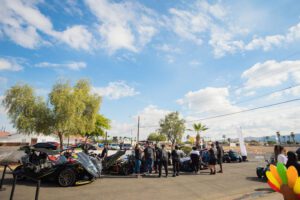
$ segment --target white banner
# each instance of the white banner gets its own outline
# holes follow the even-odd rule
[[[238,134],[240,146],[241,154],[243,156],[247,156],[247,152],[246,147],[244,142],[243,133],[242,135],[242,130],[240,127],[238,130]]]

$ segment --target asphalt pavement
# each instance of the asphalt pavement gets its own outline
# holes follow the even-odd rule
[[[158,178],[156,173],[150,176],[139,178],[132,176],[106,176],[89,184],[66,188],[59,187],[54,183],[43,182],[40,191],[40,199],[43,200],[93,200],[113,200],[117,199],[128,200],[164,200],[168,199],[199,200],[211,200],[215,199],[222,200],[246,200],[250,199],[277,200],[283,199],[281,195],[271,191],[268,185],[264,182],[257,179],[255,170],[257,166],[262,164],[254,160],[249,162],[224,164],[224,174],[209,175],[209,170],[201,170],[200,174],[196,175],[189,173],[183,173],[178,177]],[[34,199],[35,191],[35,182],[18,182],[15,192],[15,200],[25,200]],[[7,200],[11,191],[12,175],[8,173],[4,183],[5,191],[0,191],[0,200]]]

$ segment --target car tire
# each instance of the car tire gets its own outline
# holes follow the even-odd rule
[[[22,181],[26,180],[26,177],[22,175],[22,171],[21,173],[23,166],[24,165],[21,165],[19,166],[14,169],[14,173],[18,174],[17,175],[17,181]]]
[[[65,169],[64,169],[59,173],[58,178],[58,184],[62,187],[69,187],[75,185],[76,179],[76,173],[73,169],[67,168]]]

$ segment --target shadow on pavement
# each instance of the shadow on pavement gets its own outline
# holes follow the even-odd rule
[[[246,177],[246,180],[258,182],[266,183],[267,182],[263,179],[261,179],[257,177]]]

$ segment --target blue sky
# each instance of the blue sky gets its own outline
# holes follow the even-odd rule
[[[17,83],[28,83],[33,86],[38,94],[46,97],[53,84],[61,78],[74,82],[81,78],[88,78],[93,86],[93,91],[104,97],[100,112],[113,120],[113,126],[110,135],[130,135],[131,130],[136,133],[136,117],[140,115],[143,128],[141,131],[142,137],[146,137],[148,133],[155,130],[159,120],[170,111],[179,111],[182,117],[189,121],[274,103],[300,97],[300,86],[261,98],[255,98],[263,94],[300,83],[300,3],[296,0],[274,1],[198,1],[148,0],[144,1],[74,0],[63,1],[31,0],[4,0],[0,8],[0,97],[11,86]],[[299,104],[297,102],[268,109],[214,120],[201,121],[210,127],[207,135],[218,139],[224,134],[235,138],[237,127],[242,127],[246,135],[271,135],[280,130],[284,135],[292,131],[298,132]],[[0,113],[1,125],[13,130],[6,116],[5,110],[1,108]],[[253,98],[257,99],[243,104],[234,103]]]

